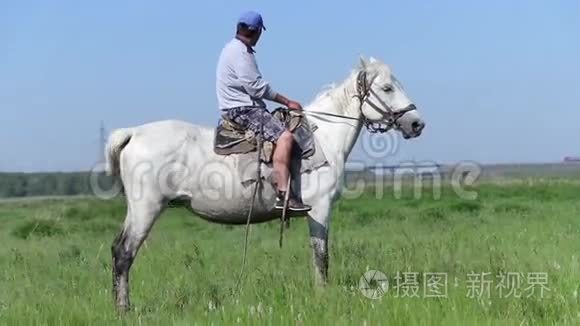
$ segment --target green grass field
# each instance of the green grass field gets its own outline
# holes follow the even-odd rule
[[[135,262],[130,279],[133,311],[120,318],[114,310],[111,291],[110,246],[124,216],[123,201],[75,200],[24,201],[0,203],[0,325],[78,325],[97,324],[190,325],[194,324],[349,325],[426,325],[529,325],[579,324],[580,306],[577,295],[580,284],[580,185],[553,182],[530,185],[482,185],[477,188],[479,196],[475,201],[461,200],[446,188],[441,199],[413,199],[410,190],[403,199],[385,198],[379,200],[370,192],[360,199],[341,200],[335,207],[331,228],[330,284],[322,291],[314,287],[306,222],[295,218],[285,236],[284,249],[278,247],[279,223],[252,226],[248,263],[240,292],[234,291],[241,262],[244,227],[229,227],[207,223],[178,208],[169,209],[158,222]],[[368,299],[359,292],[359,279],[368,270],[380,270],[388,276],[389,288],[381,299]],[[433,272],[447,279],[446,286],[430,287]],[[497,278],[502,274],[511,276],[511,286]],[[485,282],[476,282],[475,276],[490,273]]]

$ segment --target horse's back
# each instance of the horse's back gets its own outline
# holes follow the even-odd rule
[[[162,120],[141,125],[135,128],[136,130],[135,136],[140,137],[152,137],[168,139],[178,139],[181,137],[188,136],[195,140],[201,137],[206,137],[212,135],[214,131],[214,128],[210,128],[206,126],[199,125],[180,120]]]
[[[134,132],[131,141],[132,145],[147,148],[145,152],[149,155],[153,155],[160,154],[165,156],[172,152],[178,152],[184,149],[188,146],[194,145],[212,149],[214,129],[206,126],[198,125],[179,120],[162,120],[141,125],[133,128]]]

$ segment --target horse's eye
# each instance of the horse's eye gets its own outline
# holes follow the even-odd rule
[[[393,91],[393,87],[391,85],[387,85],[383,87],[383,90],[388,93],[388,92],[392,92]]]

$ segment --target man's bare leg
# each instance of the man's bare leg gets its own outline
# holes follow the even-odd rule
[[[293,142],[292,134],[288,131],[284,131],[284,132],[278,139],[275,147],[273,156],[274,174],[274,179],[278,192],[284,192],[287,188],[287,184],[289,176],[289,167],[291,158],[291,154]]]
[[[282,208],[284,195],[288,188],[288,181],[290,172],[289,168],[291,160],[293,141],[293,136],[289,131],[285,131],[278,139],[274,151],[273,159],[274,171],[274,182],[275,182],[278,194],[277,208]],[[306,211],[310,210],[310,207],[305,205],[299,200],[290,196],[288,204],[288,209],[296,211]]]

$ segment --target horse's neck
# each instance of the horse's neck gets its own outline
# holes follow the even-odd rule
[[[351,119],[315,114],[310,115],[308,118],[319,127],[315,134],[319,142],[328,154],[338,154],[336,159],[341,159],[343,164],[347,159],[360,133],[362,124],[361,120],[361,113],[358,99],[353,95],[356,95],[356,74],[354,71],[342,84],[328,91],[321,95],[311,104],[305,110],[309,110],[350,117]]]

